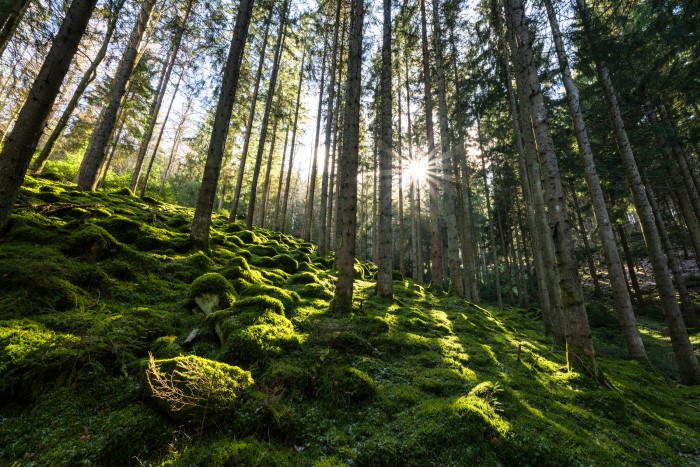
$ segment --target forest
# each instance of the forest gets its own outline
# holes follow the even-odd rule
[[[186,466],[505,465],[700,465],[700,3],[685,0],[0,0],[0,464],[16,466],[132,465]]]

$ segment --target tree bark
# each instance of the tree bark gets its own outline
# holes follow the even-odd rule
[[[439,194],[434,172],[427,177],[429,188],[429,200],[431,243],[431,284],[436,290],[443,291],[444,282],[443,275],[443,248],[441,232],[441,218],[439,210]],[[426,118],[426,129],[428,149],[428,170],[437,170],[437,159],[435,155],[435,144],[433,118],[433,107],[429,53],[428,49],[427,24],[425,0],[420,0],[421,18],[421,35],[425,114]]]
[[[631,301],[622,272],[622,265],[615,242],[603,192],[600,183],[586,126],[581,109],[578,89],[573,80],[552,0],[544,0],[554,41],[562,78],[566,91],[568,108],[573,122],[584,174],[596,219],[600,239],[609,276],[616,311],[625,341],[628,357],[634,359],[645,359],[646,353],[637,326]],[[591,274],[596,285],[598,280],[591,260]],[[586,232],[580,219],[581,229],[585,244],[587,243]],[[573,194],[576,203],[575,190]],[[587,254],[590,254],[587,246]]]
[[[111,12],[104,38],[101,46],[91,63],[89,67],[78,84],[71,98],[53,130],[44,144],[41,151],[34,161],[32,165],[31,171],[36,174],[41,174],[54,148],[57,141],[60,137],[65,129],[76,107],[88,86],[93,82],[96,76],[96,70],[104,58],[115,29],[119,14],[124,3],[124,0],[120,0],[114,7],[113,11]]]
[[[189,0],[186,7],[183,19],[179,25],[172,43],[171,49],[168,57],[164,62],[163,72],[156,95],[150,109],[150,119],[141,142],[130,186],[131,190],[135,192],[137,189],[142,167],[153,133],[166,92],[182,41],[187,23],[194,4],[194,0]]]
[[[616,94],[605,62],[599,57],[595,57],[596,69],[613,125],[614,133],[624,168],[626,177],[631,189],[635,206],[639,215],[653,270],[672,344],[679,368],[682,384],[700,384],[700,366],[691,344],[681,315],[666,258],[662,248],[660,238],[649,202],[627,134],[618,103]],[[591,27],[589,13],[583,0],[576,0],[578,11],[584,26],[584,31],[588,40],[595,49],[597,42]]]
[[[10,40],[13,36],[31,1],[29,0],[10,0],[3,2],[3,6],[0,10],[0,57],[4,52],[6,47]]]
[[[252,129],[259,92],[266,50],[269,37],[269,30],[272,19],[274,8],[270,7],[269,13],[266,19],[265,30],[259,56],[258,65],[255,78],[255,84],[251,100],[250,108],[247,121],[236,184],[229,216],[229,223],[235,222],[240,199],[248,152],[252,133]]]
[[[194,215],[192,225],[191,237],[195,245],[205,249],[209,249],[209,233],[211,218],[222,160],[224,146],[226,141],[239,79],[243,55],[253,8],[254,0],[241,0],[239,8],[231,44],[224,72],[207,155],[202,182]]]
[[[267,211],[267,207],[269,198],[270,180],[272,166],[277,137],[277,132],[280,118],[281,106],[282,88],[281,83],[278,85],[277,96],[277,101],[275,105],[275,113],[270,146],[263,185],[263,198],[258,210],[259,211],[258,222],[259,226],[264,228]]]
[[[267,134],[272,105],[274,97],[274,93],[277,82],[281,58],[283,52],[286,35],[287,17],[289,9],[289,0],[285,0],[281,8],[281,15],[279,33],[275,50],[275,56],[266,99],[266,104],[261,125],[260,136],[251,185],[246,224],[248,230],[252,228],[254,220],[254,214],[256,206],[257,192],[257,184],[261,166]]]
[[[14,127],[8,134],[0,155],[0,232],[5,230],[9,222],[13,206],[46,122],[59,91],[96,4],[96,0],[74,0],[69,8],[38,74],[29,91],[28,96],[19,113]]]
[[[302,236],[307,242],[312,239],[314,228],[314,214],[315,192],[318,167],[318,150],[320,139],[320,129],[323,100],[323,90],[325,86],[325,79],[327,60],[327,54],[328,44],[324,36],[324,48],[322,62],[319,97],[316,120],[315,137],[311,169],[309,178],[308,190],[305,209],[304,222],[302,232]]]
[[[393,265],[392,234],[392,174],[393,170],[392,161],[393,139],[392,102],[392,56],[391,37],[392,33],[391,16],[391,0],[383,0],[383,27],[381,57],[380,96],[380,109],[379,174],[380,178],[379,189],[378,257],[377,291],[380,296],[387,298],[393,298],[393,285],[392,281]]]
[[[328,208],[330,160],[331,139],[334,119],[335,87],[336,80],[340,79],[339,73],[337,73],[337,67],[338,59],[337,52],[339,40],[341,1],[336,0],[336,7],[334,28],[333,45],[331,55],[331,64],[329,72],[328,101],[325,128],[324,166],[322,177],[321,195],[319,217],[319,227],[318,250],[319,256],[324,256],[328,254],[329,241],[327,239],[327,229],[328,225],[326,221]]]
[[[660,235],[662,241],[669,261],[669,268],[671,269],[678,292],[681,303],[681,310],[685,324],[689,327],[697,328],[699,324],[698,319],[691,296],[688,292],[678,259],[674,251],[672,242],[666,232],[666,228],[661,211],[656,201],[654,193],[649,181],[645,179],[644,181],[650,204],[652,208]]]
[[[334,312],[340,314],[349,314],[352,310],[352,303],[354,276],[354,263],[356,242],[357,208],[357,179],[359,144],[362,50],[362,37],[365,9],[363,0],[352,0],[347,72],[346,97],[343,138],[343,150],[339,163],[339,177],[338,218],[340,229],[340,241],[338,246],[336,263],[338,271],[338,277],[334,298],[331,305]]]
[[[101,114],[99,121],[91,136],[89,144],[81,163],[77,178],[78,187],[83,190],[94,190],[97,186],[99,174],[106,157],[106,149],[116,123],[116,117],[123,100],[127,85],[135,65],[138,52],[138,45],[147,27],[151,12],[155,4],[155,0],[146,0],[141,5],[138,16],[130,34],[129,40],[116,72],[108,104]]]
[[[296,146],[296,142],[301,96],[301,92],[304,74],[304,68],[306,53],[305,47],[302,52],[302,56],[299,73],[299,78],[296,101],[295,114],[293,124],[292,136],[289,161],[289,172],[288,170],[285,186],[285,192],[282,210],[282,218],[281,231],[287,232],[286,223],[288,204],[290,193],[291,178]]]
[[[512,28],[520,42],[517,51],[517,65],[526,85],[532,112],[531,116],[536,136],[541,163],[543,170],[546,201],[559,274],[559,288],[562,301],[562,315],[564,319],[567,350],[567,362],[569,369],[585,372],[600,381],[604,381],[604,377],[597,364],[576,262],[569,218],[564,200],[562,181],[543,96],[536,70],[531,34],[525,19],[524,5],[522,0],[507,0],[507,13]]]

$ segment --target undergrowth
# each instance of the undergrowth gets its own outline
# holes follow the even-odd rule
[[[67,184],[27,178],[9,233],[0,242],[0,463],[7,465],[316,465],[698,465],[700,461],[700,389],[679,386],[664,323],[651,317],[639,321],[650,361],[628,362],[615,320],[604,304],[590,307],[601,367],[615,390],[603,389],[584,376],[566,371],[563,353],[544,334],[538,311],[513,308],[500,311],[480,307],[451,296],[435,296],[422,287],[397,276],[393,302],[374,296],[372,281],[377,268],[369,263],[356,262],[356,308],[350,316],[328,314],[334,283],[333,261],[316,256],[314,245],[291,236],[262,229],[248,230],[215,214],[210,252],[192,250],[187,234],[193,213],[188,209],[120,192],[82,192]]]

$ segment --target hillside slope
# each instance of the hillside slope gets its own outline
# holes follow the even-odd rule
[[[700,388],[677,387],[672,378],[670,345],[659,321],[642,320],[642,332],[653,362],[626,362],[614,319],[600,303],[591,307],[601,364],[615,390],[602,389],[586,377],[565,372],[563,356],[544,336],[537,309],[496,312],[447,296],[436,296],[408,280],[396,280],[396,300],[386,302],[372,295],[374,265],[358,263],[356,312],[350,316],[332,316],[327,310],[333,287],[332,260],[315,256],[315,246],[288,235],[257,229],[250,232],[218,215],[214,218],[211,253],[192,251],[188,237],[191,210],[122,192],[81,193],[73,186],[47,180],[27,178],[10,233],[0,241],[0,401],[0,463],[7,465],[435,465],[699,465],[700,457]]]

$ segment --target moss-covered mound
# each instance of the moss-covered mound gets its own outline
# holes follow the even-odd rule
[[[679,386],[665,323],[651,318],[639,319],[649,362],[629,362],[609,302],[591,305],[594,337],[600,363],[613,389],[602,388],[586,376],[566,371],[564,354],[544,334],[539,310],[511,308],[500,312],[445,295],[437,295],[395,274],[393,302],[374,296],[375,265],[357,260],[354,313],[342,317],[328,312],[336,280],[332,256],[318,258],[315,245],[286,234],[229,223],[227,216],[217,214],[212,218],[211,251],[193,251],[188,237],[192,210],[128,192],[82,192],[65,182],[27,177],[9,230],[0,241],[0,464],[5,465],[310,465],[696,465],[700,460],[700,389]],[[700,332],[690,333],[694,345],[700,345]]]

